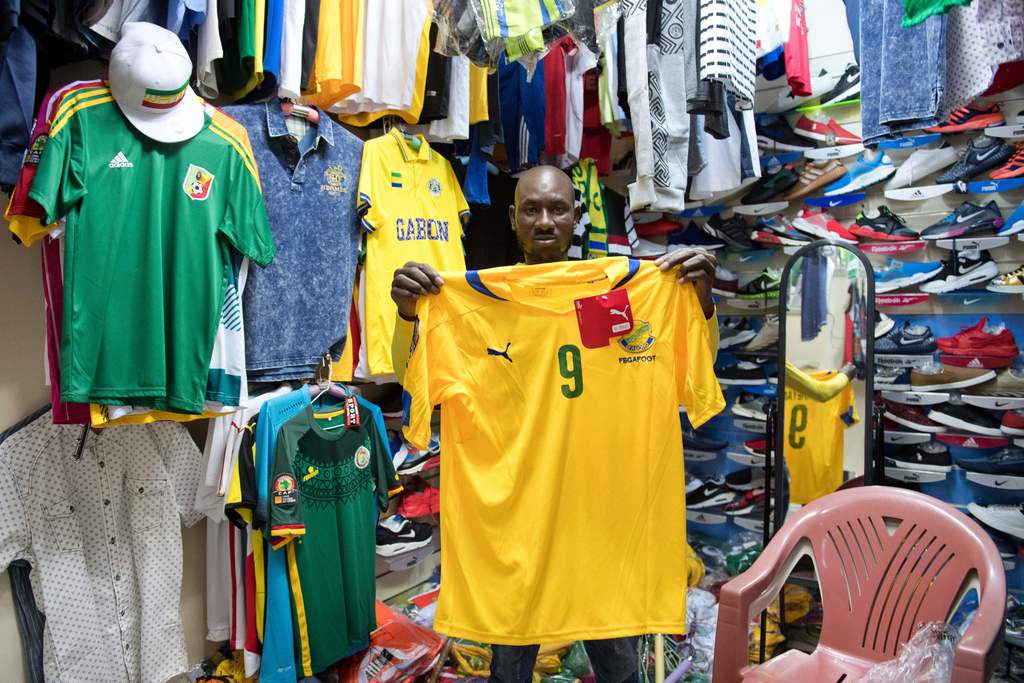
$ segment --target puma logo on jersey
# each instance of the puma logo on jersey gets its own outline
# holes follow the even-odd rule
[[[119,151],[111,160],[108,165],[109,168],[133,168],[134,164],[128,159],[122,151]]]
[[[486,350],[488,355],[492,356],[496,356],[503,357],[510,362],[513,362],[508,353],[511,343],[507,343],[504,351],[498,351],[489,347]]]
[[[620,316],[623,318],[628,320],[629,303],[627,304],[624,309],[620,310],[613,308],[609,308],[609,312],[614,315]]]

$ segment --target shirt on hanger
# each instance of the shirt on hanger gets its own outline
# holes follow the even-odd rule
[[[470,79],[469,100],[470,104],[469,123],[472,125],[489,119],[488,100],[488,69],[471,63],[470,68]]]
[[[538,64],[532,79],[528,78],[526,68],[518,62],[508,62],[504,55],[500,58],[498,68],[501,124],[504,138],[504,144],[510,169],[514,174],[525,167],[536,164],[545,145],[545,82],[542,65]]]
[[[418,300],[418,321],[404,378],[404,436],[417,448],[428,445],[432,407],[441,404],[441,440],[445,445],[445,499],[441,510],[442,586],[433,628],[449,636],[502,644],[529,644],[679,631],[684,628],[686,583],[684,474],[679,405],[697,427],[725,406],[714,372],[707,325],[693,287],[679,285],[674,274],[628,258],[605,259],[441,274],[446,282],[440,293]]]
[[[305,14],[305,5],[303,0],[284,0],[279,78],[279,82],[277,95],[281,98],[296,100],[300,97],[302,83],[301,79],[303,30]]]
[[[196,92],[203,98],[214,99],[220,95],[215,63],[223,58],[224,54],[220,31],[220,18],[218,10],[218,1],[207,2],[207,11],[197,31],[196,66]]]
[[[445,97],[446,115],[429,123],[410,127],[408,132],[424,134],[429,141],[445,143],[468,139],[469,135],[470,101],[470,63],[468,58],[463,56],[447,57],[449,78],[445,86],[449,89]]]
[[[0,503],[0,568],[17,559],[28,559],[32,565],[31,581],[46,614],[45,658],[46,680],[91,683],[167,680],[186,671],[188,664],[180,612],[182,564],[181,523],[192,526],[200,517],[192,505],[200,473],[199,451],[182,426],[168,423],[130,427],[88,435],[80,458],[76,458],[83,427],[53,424],[47,413],[7,438],[0,447],[0,480],[8,493]]]
[[[310,104],[326,108],[351,95],[360,91],[364,82],[363,71],[364,36],[366,3],[362,0],[320,1],[316,33],[315,48],[311,73],[306,84],[306,98]]]
[[[549,50],[542,61],[543,69],[545,104],[544,129],[544,145],[542,153],[548,156],[559,156],[565,154],[566,148],[567,102],[567,53],[575,49],[575,44],[570,36],[564,36],[549,45]]]

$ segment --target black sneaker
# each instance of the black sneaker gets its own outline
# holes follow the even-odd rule
[[[738,298],[745,300],[777,300],[780,292],[781,284],[781,271],[767,268],[756,277],[746,284],[738,288],[737,293]]]
[[[726,441],[711,439],[700,436],[694,432],[689,430],[684,430],[683,437],[684,451],[690,451],[708,453],[714,453],[723,449],[728,445]]]
[[[998,267],[987,250],[974,250],[953,251],[949,258],[943,261],[943,267],[936,277],[920,285],[920,291],[934,294],[950,292],[990,281],[998,275]]]
[[[931,354],[937,350],[937,343],[929,326],[913,324],[909,321],[905,321],[901,326],[894,327],[888,334],[874,341],[874,350],[876,354],[899,355],[916,355]]]
[[[838,102],[853,98],[859,95],[861,90],[860,85],[860,72],[859,67],[855,64],[851,64],[846,67],[845,72],[834,88],[820,98],[820,103],[823,104],[830,102]]]
[[[727,385],[761,385],[767,383],[767,379],[764,369],[757,364],[745,361],[741,361],[737,363],[720,369],[716,371],[716,375],[720,384]]]
[[[999,208],[994,200],[983,206],[969,202],[965,202],[954,211],[949,214],[940,221],[924,229],[920,234],[920,239],[931,240],[959,238],[992,230],[1003,226],[1003,218]]]
[[[859,212],[849,230],[854,235],[870,240],[893,241],[906,241],[919,239],[918,233],[907,227],[903,219],[891,211],[888,207],[883,205],[879,209],[876,216],[870,216],[864,211]]]
[[[962,469],[979,473],[998,475],[1019,476],[1024,476],[1024,449],[1016,445],[1001,449],[994,454],[978,458],[959,458],[957,464]]]
[[[429,544],[432,538],[433,528],[430,524],[414,522],[399,515],[393,515],[379,521],[376,530],[376,553],[383,557],[391,557],[423,547]]]
[[[952,470],[952,459],[948,447],[943,444],[933,441],[912,446],[906,446],[901,448],[892,455],[886,455],[886,462],[900,468],[934,472],[948,472]]]
[[[744,391],[735,402],[730,411],[735,415],[740,417],[763,421],[766,420],[765,408],[768,401],[767,397],[749,393]]]
[[[764,470],[761,468],[755,468],[751,467],[742,469],[726,475],[725,480],[725,485],[730,489],[737,491],[748,491],[764,486]]]
[[[994,418],[991,413],[981,409],[962,404],[945,403],[930,407],[928,417],[935,422],[948,426],[961,431],[989,436],[1002,436],[999,419]]]
[[[767,172],[751,189],[741,200],[742,205],[752,205],[765,203],[787,191],[799,181],[799,175],[795,170],[792,164],[786,164],[774,172]]]
[[[798,151],[802,151],[815,148],[814,143],[794,133],[785,116],[761,113],[755,116],[758,147],[768,153],[776,153]]]
[[[750,238],[751,226],[740,216],[736,215],[724,220],[719,213],[708,219],[706,226],[716,236],[725,241],[728,249],[739,251],[751,250],[754,246]]]
[[[997,168],[1002,165],[1012,157],[1015,151],[1014,147],[998,139],[981,134],[970,142],[960,158],[955,164],[937,177],[935,182],[939,184],[965,181],[987,171]]]
[[[713,479],[705,480],[700,488],[686,495],[686,508],[691,509],[700,509],[728,504],[736,498],[736,494],[725,486],[725,480],[720,476]]]
[[[757,332],[751,328],[750,322],[748,318],[737,318],[727,319],[720,324],[719,337],[719,349],[724,349],[748,342],[756,336]]]

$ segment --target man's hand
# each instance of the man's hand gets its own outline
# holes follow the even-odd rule
[[[706,319],[712,316],[715,309],[711,291],[717,262],[716,258],[706,250],[698,248],[672,251],[658,258],[655,263],[663,271],[667,271],[678,266],[678,281],[682,284],[693,282]]]
[[[391,292],[391,296],[397,306],[400,316],[407,320],[414,320],[416,316],[416,303],[420,297],[426,294],[438,294],[444,281],[433,267],[427,264],[412,262],[408,262],[401,268],[397,269],[394,273]]]

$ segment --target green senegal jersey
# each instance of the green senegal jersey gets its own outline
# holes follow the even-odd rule
[[[264,266],[276,253],[264,207],[256,167],[243,127],[215,109],[199,133],[188,141],[172,144],[156,142],[137,133],[116,106],[107,87],[84,88],[61,100],[29,195],[43,207],[47,224],[66,217],[63,324],[61,345],[62,401],[141,405],[190,413],[202,413],[209,363],[230,273],[233,248]]]
[[[329,420],[314,418],[313,406],[307,405],[304,411],[285,424],[278,433],[270,479],[269,501],[272,544],[280,552],[280,542],[286,542],[292,595],[296,658],[306,676],[322,670],[351,654],[353,645],[364,640],[376,626],[375,609],[375,566],[376,528],[379,512],[387,509],[389,492],[399,488],[389,449],[369,410],[359,405],[360,427],[346,428],[344,413]]]

